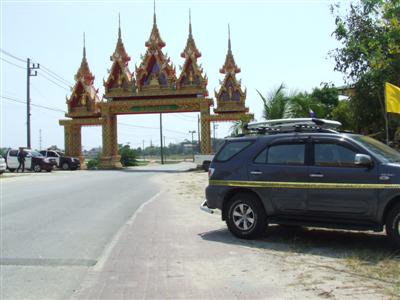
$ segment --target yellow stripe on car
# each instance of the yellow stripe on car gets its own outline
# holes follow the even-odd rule
[[[378,184],[338,183],[324,183],[302,182],[285,182],[263,181],[244,181],[222,180],[209,180],[209,185],[220,186],[247,187],[268,188],[287,188],[310,189],[400,189],[400,184]]]

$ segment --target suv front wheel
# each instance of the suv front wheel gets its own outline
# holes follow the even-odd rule
[[[387,234],[391,241],[393,241],[395,245],[399,248],[400,248],[400,204],[399,204],[395,206],[394,207],[389,213],[386,224],[386,230]]]
[[[267,225],[267,217],[263,206],[256,196],[249,194],[237,194],[229,202],[226,208],[227,209],[226,220],[228,228],[232,234],[239,238],[246,239],[253,239],[261,236],[265,232]]]

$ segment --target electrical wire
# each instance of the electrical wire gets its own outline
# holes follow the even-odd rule
[[[159,128],[157,127],[153,127],[145,126],[135,125],[119,122],[118,121],[118,125],[120,125],[137,128],[150,129],[155,130],[159,130]],[[56,108],[37,104],[31,103],[32,106],[41,108],[49,110],[58,112],[67,113],[66,111]],[[23,100],[5,96],[1,95],[0,94],[0,98],[1,98],[23,104],[27,104],[27,102]],[[169,129],[165,128],[163,130],[175,133],[181,134],[181,135],[186,137],[190,133],[186,133]]]
[[[0,51],[6,55],[15,59],[22,62],[26,63],[26,60],[23,59],[11,54],[4,50],[0,48]]]
[[[38,75],[46,79],[59,87],[67,91],[69,91],[73,88],[70,86],[69,85],[69,89],[63,86],[51,79],[45,75],[39,72],[38,71]]]
[[[65,111],[60,109],[46,106],[37,104],[31,103],[31,106],[37,107],[53,111],[59,112],[66,113]],[[14,98],[1,95],[0,94],[0,98],[11,101],[23,104],[27,104],[27,102],[26,101]]]
[[[21,69],[25,70],[26,68],[19,65],[15,64],[14,63],[7,60],[2,57],[0,57],[1,60],[9,64]]]
[[[73,85],[71,82],[59,75],[47,67],[42,64],[40,64],[40,69],[53,78],[70,87]]]

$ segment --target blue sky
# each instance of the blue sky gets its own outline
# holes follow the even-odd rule
[[[330,12],[330,4],[339,1],[308,0],[208,1],[192,0],[186,1],[156,0],[157,23],[162,37],[167,44],[164,50],[177,67],[184,62],[180,55],[185,45],[188,33],[188,10],[191,9],[193,32],[197,46],[202,53],[200,61],[209,79],[208,89],[211,97],[224,76],[218,72],[224,61],[227,50],[227,24],[231,27],[232,50],[236,61],[242,71],[238,76],[247,91],[247,105],[259,121],[262,117],[262,103],[255,89],[266,93],[283,82],[291,90],[310,90],[324,82],[331,82],[337,85],[343,85],[343,75],[334,71],[334,61],[327,53],[340,45],[331,35],[334,29],[334,18]],[[148,38],[152,27],[153,1],[7,1],[1,0],[1,49],[23,59],[28,57],[50,69],[72,83],[82,57],[82,34],[86,33],[87,58],[101,96],[103,92],[103,78],[107,78],[107,70],[112,66],[109,58],[114,50],[117,39],[118,13],[121,14],[122,37],[127,51],[131,57],[130,70],[141,61],[140,56],[145,53],[144,43]],[[26,145],[26,114],[25,105],[1,98],[1,128],[0,147]],[[143,128],[133,126],[158,127],[158,115],[132,115],[118,117],[118,122],[125,124],[118,127],[118,141],[138,147],[145,143],[159,144],[159,133],[157,129]],[[64,147],[63,128],[58,125],[58,119],[63,118],[63,113],[32,107],[32,148],[39,148],[39,129],[42,133],[42,148],[55,144]],[[0,95],[26,101],[26,71],[8,63],[4,59],[22,67],[27,65],[1,53],[1,82]],[[66,97],[70,93],[65,85],[58,86],[39,75],[31,80],[31,103],[66,110]],[[179,142],[190,137],[189,130],[197,130],[197,113],[164,115],[166,142]],[[82,143],[85,149],[101,145],[101,127],[85,127],[82,131]],[[230,123],[220,123],[215,135],[221,138],[229,134]],[[351,1],[340,1],[344,9]]]

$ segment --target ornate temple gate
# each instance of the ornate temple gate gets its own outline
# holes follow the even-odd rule
[[[203,74],[202,68],[198,65],[197,60],[201,55],[194,42],[191,23],[189,17],[189,34],[185,48],[180,57],[185,58],[179,78],[176,75],[176,71],[169,58],[163,54],[162,49],[165,45],[160,36],[154,12],[153,21],[153,27],[149,39],[145,44],[147,49],[142,61],[135,71],[135,78],[129,70],[128,65],[130,58],[126,52],[121,37],[121,27],[118,28],[118,41],[114,52],[110,58],[112,64],[108,78],[104,83],[105,93],[101,101],[98,96],[98,92],[93,85],[94,77],[90,70],[87,62],[85,44],[83,50],[83,58],[75,78],[76,82],[71,95],[67,100],[68,112],[65,116],[71,119],[60,120],[60,125],[64,126],[65,138],[65,151],[67,155],[79,157],[83,166],[83,160],[81,140],[81,126],[102,126],[102,152],[100,160],[100,168],[121,168],[117,139],[117,115],[128,114],[175,113],[180,112],[201,112],[201,154],[211,154],[211,137],[210,122],[231,121],[239,120],[250,121],[253,117],[245,106],[246,91],[242,91],[240,82],[236,78],[236,74],[241,71],[236,65],[232,54],[230,36],[228,40],[228,51],[223,67],[219,70],[225,76],[218,93],[214,92],[218,104],[214,111],[214,115],[210,115],[210,107],[214,105],[213,99],[208,97],[207,85],[208,79]]]

